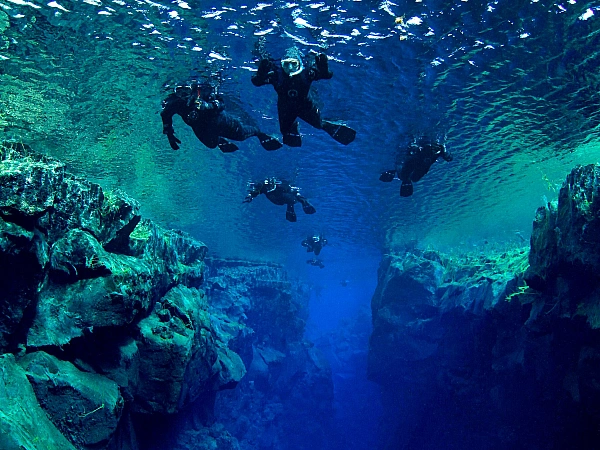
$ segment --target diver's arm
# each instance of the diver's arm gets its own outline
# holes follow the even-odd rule
[[[311,69],[311,77],[314,81],[322,79],[331,79],[333,76],[333,72],[329,70],[328,63],[328,58],[323,52],[315,56],[315,63]]]
[[[275,65],[272,60],[268,59],[261,59],[258,70],[256,74],[252,76],[251,81],[254,86],[262,86],[266,84],[270,84],[272,82],[271,78],[274,73]]]
[[[171,130],[173,133],[173,129],[172,125],[173,123],[172,119],[175,114],[177,114],[177,99],[170,95],[162,103],[162,109],[160,113],[163,125],[163,134],[169,134],[164,130]]]
[[[249,191],[246,197],[244,198],[243,203],[248,203],[250,202],[259,195],[260,195],[260,189],[259,189],[255,187],[250,190]]]
[[[176,106],[176,101],[168,97],[163,103],[163,109],[161,112],[161,117],[163,125],[163,132],[167,137],[170,145],[173,150],[178,150],[181,142],[176,136],[175,138],[174,130],[172,124],[172,118],[174,114],[178,113]]]

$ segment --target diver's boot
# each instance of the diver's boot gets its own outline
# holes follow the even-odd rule
[[[295,206],[287,204],[286,215],[286,220],[290,221],[291,222],[295,222],[297,221],[297,217],[294,208],[294,207]]]
[[[322,125],[323,129],[335,140],[340,143],[344,145],[348,145],[354,140],[356,135],[356,131],[349,127],[339,122],[334,122],[323,120]]]
[[[292,133],[288,133],[283,135],[283,143],[291,147],[300,147],[302,144],[302,139],[300,135],[298,134]]]
[[[273,151],[278,149],[282,147],[282,144],[275,138],[262,132],[257,134],[257,136],[263,148],[268,151]]]
[[[312,214],[316,213],[316,209],[307,201],[306,200],[302,202],[302,206],[304,213],[308,214]]]
[[[412,195],[413,193],[413,185],[411,181],[403,181],[401,185],[400,192],[400,196],[404,197],[408,197]]]
[[[379,178],[380,181],[385,182],[390,182],[394,179],[396,172],[395,170],[391,170],[382,173]]]
[[[223,138],[219,138],[218,146],[221,152],[226,153],[230,153],[235,151],[239,149],[239,147],[235,144]]]

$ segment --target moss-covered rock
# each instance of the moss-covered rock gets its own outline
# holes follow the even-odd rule
[[[225,387],[233,387],[245,373],[245,367],[238,355],[228,349],[218,336],[203,293],[195,289],[177,286],[161,299],[152,314],[139,322],[139,336],[140,380],[135,393],[136,398],[135,411],[147,413],[172,413],[197,399],[201,394]]]
[[[78,370],[74,365],[43,352],[35,352],[27,355],[18,361],[25,371],[38,400],[50,419],[64,435],[69,437],[78,448],[96,446],[108,443],[116,430],[123,410],[124,403],[117,384],[103,376]]]
[[[32,387],[29,382],[25,371],[16,363],[13,354],[0,355],[0,447],[4,450],[72,450],[76,449],[61,433],[49,419],[40,405]]]

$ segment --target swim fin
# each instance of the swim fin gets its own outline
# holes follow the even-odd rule
[[[220,138],[219,141],[218,146],[221,152],[226,153],[230,153],[235,151],[239,149],[237,145],[222,138]]]
[[[356,135],[356,131],[349,127],[339,122],[322,121],[323,129],[335,140],[343,145],[347,145],[354,141]]]
[[[286,213],[286,220],[287,220],[291,222],[295,222],[297,221],[297,217],[295,211],[293,210],[287,210]]]
[[[308,214],[312,214],[316,213],[316,209],[310,203],[306,202],[302,205],[302,206],[304,213]]]
[[[400,196],[404,197],[408,197],[412,195],[413,193],[413,186],[412,182],[408,181],[409,182],[402,182],[402,184],[400,190]]]
[[[395,170],[389,170],[391,171],[386,171],[381,174],[379,178],[380,181],[385,182],[390,182],[394,179],[396,172]]]
[[[293,134],[289,133],[283,135],[283,143],[291,147],[300,147],[302,144],[302,140],[300,135],[298,134]]]
[[[260,133],[257,137],[258,137],[263,148],[268,151],[273,151],[278,149],[282,147],[282,144],[275,138],[264,133]]]

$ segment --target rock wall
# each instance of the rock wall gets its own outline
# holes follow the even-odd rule
[[[368,375],[381,386],[385,413],[383,447],[391,450],[444,448],[529,449],[596,448],[600,438],[600,380],[599,281],[599,165],[574,168],[561,189],[558,202],[541,207],[536,213],[530,248],[483,254],[452,256],[433,251],[410,250],[384,258],[380,266],[378,287],[372,299],[373,329],[370,344]]]
[[[282,450],[327,449],[331,442],[331,430],[333,411],[333,385],[330,367],[321,352],[304,339],[305,322],[307,318],[309,293],[306,286],[288,279],[280,266],[210,259],[207,261],[206,292],[210,303],[224,312],[237,323],[244,324],[245,328],[229,345],[242,356],[248,372],[236,389],[219,393],[216,405],[216,418],[238,439],[241,449]]]
[[[146,436],[153,435],[150,425],[199,405],[211,412],[217,390],[234,387],[246,372],[241,358],[230,348],[222,330],[225,325],[235,328],[237,324],[208,304],[202,285],[207,247],[182,232],[166,230],[140,217],[138,203],[121,192],[104,192],[100,186],[69,174],[62,163],[35,153],[24,144],[0,144],[0,360],[0,447],[4,449],[140,449],[156,447]],[[221,443],[220,448],[237,448],[237,443],[221,426],[195,426],[195,442]]]

